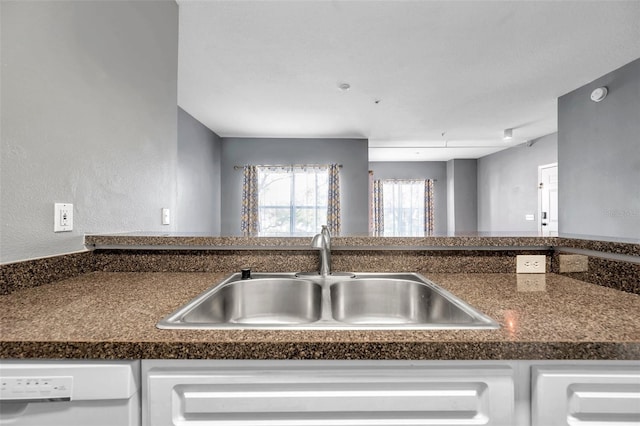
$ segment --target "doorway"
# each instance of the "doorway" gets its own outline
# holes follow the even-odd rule
[[[538,166],[539,195],[538,210],[538,226],[539,234],[543,236],[558,236],[558,166],[556,162],[551,164]]]

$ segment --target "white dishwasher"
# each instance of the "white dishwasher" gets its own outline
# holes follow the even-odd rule
[[[139,426],[141,421],[140,408],[140,361],[41,360],[0,360],[0,425],[27,426]]]

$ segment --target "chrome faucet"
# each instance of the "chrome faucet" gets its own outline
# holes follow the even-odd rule
[[[331,274],[331,239],[329,231],[326,225],[323,225],[322,228],[321,233],[314,235],[311,245],[312,247],[320,250],[320,269],[319,273],[322,277],[326,277]]]

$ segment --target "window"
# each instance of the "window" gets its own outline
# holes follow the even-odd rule
[[[408,180],[404,181],[388,180],[383,180],[384,208],[384,236],[424,236],[424,180]]]
[[[257,167],[258,175],[258,205],[259,227],[258,236],[305,236],[314,235],[327,221],[328,187],[328,167],[322,166],[266,167]]]
[[[371,179],[370,183],[371,187],[371,200],[370,231],[373,235],[394,237],[401,236],[415,237],[433,235],[434,222],[433,209],[433,188],[434,180],[413,179],[409,180],[390,179],[376,180]]]

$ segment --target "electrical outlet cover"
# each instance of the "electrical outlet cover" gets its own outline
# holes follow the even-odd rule
[[[54,232],[65,232],[73,230],[73,204],[67,203],[54,203]]]
[[[546,255],[516,255],[516,273],[537,273],[544,274],[546,271]]]

